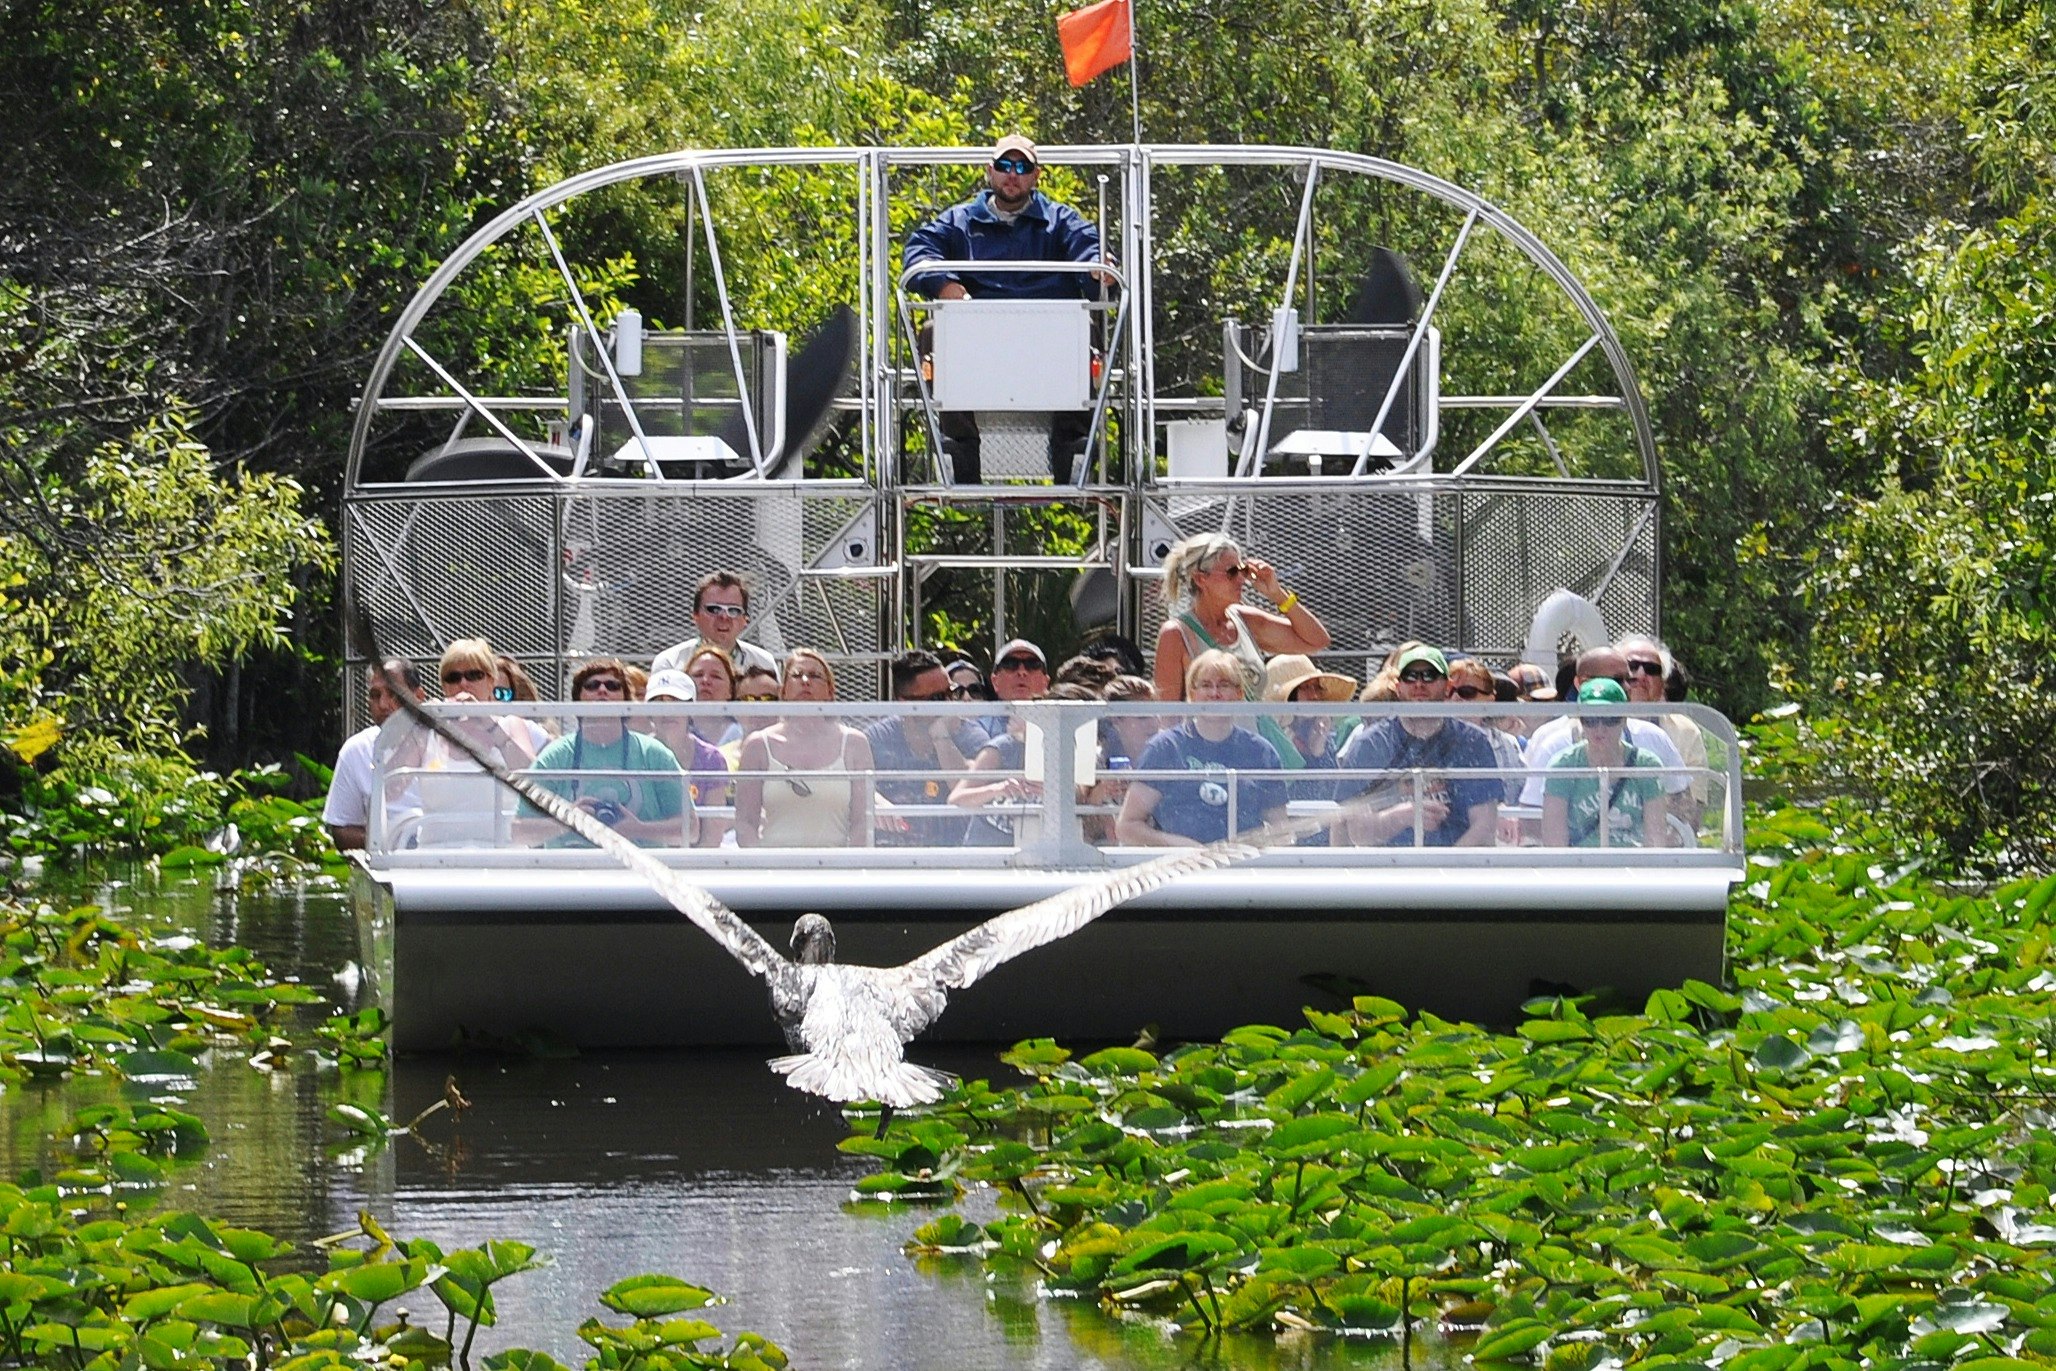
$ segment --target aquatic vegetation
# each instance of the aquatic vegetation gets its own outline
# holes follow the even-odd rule
[[[320,818],[330,768],[304,755],[295,755],[295,772],[270,764],[223,775],[199,769],[183,757],[122,756],[100,770],[68,769],[46,776],[28,772],[19,793],[0,808],[0,870],[11,862],[139,857],[154,860],[167,871],[221,868],[223,877],[244,888],[303,875],[341,861]],[[313,799],[295,799],[288,791],[311,788]]]
[[[1008,1092],[971,1082],[901,1143],[928,1173],[997,1187],[1003,1212],[980,1228],[948,1213],[918,1231],[916,1249],[995,1264],[1032,1263],[1047,1290],[1206,1332],[1274,1328],[1405,1339],[1424,1326],[1471,1338],[1474,1360],[1530,1362],[1558,1371],[1614,1366],[1831,1367],[2000,1366],[2056,1361],[2056,1141],[2049,1132],[2056,1041],[2055,876],[1970,895],[1923,883],[1845,850],[1814,814],[1763,815],[1763,847],[1790,847],[1737,902],[1731,928],[1732,989],[1695,982],[1619,1009],[1596,1000],[1538,1000],[1510,1033],[1441,1020],[1371,996],[1336,1011],[1307,1010],[1305,1027],[1253,1026],[1164,1053],[1116,1048],[1074,1060],[1045,1042],[1009,1054],[1038,1079]],[[868,1150],[894,1169],[899,1128]]]
[[[185,934],[125,926],[94,905],[62,909],[46,901],[0,898],[0,1082],[79,1071],[113,1072],[135,1079],[194,1075],[193,1054],[228,1045],[268,1053],[297,1007],[322,1003],[322,994],[312,986],[277,980],[244,948],[213,949]]]
[[[66,1366],[88,1371],[121,1367],[194,1368],[228,1362],[306,1371],[374,1365],[468,1366],[477,1331],[496,1322],[495,1286],[549,1262],[526,1244],[498,1241],[445,1253],[427,1240],[396,1241],[366,1214],[356,1230],[321,1240],[328,1268],[316,1275],[281,1267],[293,1249],[268,1235],[179,1211],[136,1220],[120,1212],[80,1219],[76,1200],[58,1185],[0,1185],[0,1227],[7,1257],[0,1269],[0,1366]],[[781,1349],[752,1333],[739,1333],[726,1349],[701,1350],[724,1335],[709,1323],[666,1316],[720,1302],[714,1293],[669,1276],[643,1275],[619,1282],[600,1297],[604,1307],[632,1317],[625,1327],[588,1320],[579,1334],[597,1350],[588,1368],[734,1368],[738,1371],[776,1371],[787,1364]],[[560,1365],[541,1353],[511,1349],[483,1359],[495,1371],[547,1371]],[[441,1328],[415,1324],[398,1299],[433,1298],[442,1308]]]

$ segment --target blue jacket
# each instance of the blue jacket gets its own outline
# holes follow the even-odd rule
[[[903,267],[935,260],[1095,262],[1101,259],[1098,229],[1073,208],[1053,201],[1038,190],[1011,225],[998,217],[990,207],[991,192],[988,188],[912,232],[903,251]],[[1089,273],[969,273],[939,272],[913,277],[908,285],[916,293],[933,299],[948,282],[960,280],[974,296],[1005,299],[1062,299],[1095,297],[1100,287]]]

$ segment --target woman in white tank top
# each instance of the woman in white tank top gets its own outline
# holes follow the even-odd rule
[[[810,847],[867,846],[872,842],[872,756],[867,738],[859,731],[823,714],[784,718],[744,739],[736,791],[736,834],[740,846]],[[835,698],[834,674],[825,659],[814,649],[796,648],[787,655],[781,679],[781,699],[797,703],[827,703]]]

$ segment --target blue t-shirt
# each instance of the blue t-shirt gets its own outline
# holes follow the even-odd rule
[[[1406,731],[1397,717],[1390,717],[1357,729],[1345,745],[1337,761],[1340,769],[1445,771],[1456,769],[1479,769],[1488,772],[1498,764],[1491,742],[1481,729],[1458,720],[1445,720],[1435,733],[1420,738]],[[1423,779],[1423,798],[1441,798],[1449,805],[1444,823],[1423,833],[1424,846],[1454,846],[1469,829],[1471,808],[1482,803],[1496,803],[1503,795],[1503,783],[1490,774],[1470,777],[1432,776]],[[1412,797],[1411,777],[1396,777],[1383,780],[1343,781],[1341,786],[1352,796],[1375,792],[1388,805]],[[1414,843],[1411,823],[1387,841],[1387,845],[1410,846]]]
[[[1142,772],[1181,770],[1198,774],[1191,781],[1144,777],[1137,780],[1161,795],[1152,817],[1158,829],[1207,843],[1228,837],[1229,786],[1226,772],[1277,771],[1280,765],[1276,748],[1253,732],[1237,726],[1220,742],[1205,739],[1191,722],[1158,733],[1146,746],[1136,768]],[[1262,825],[1267,811],[1287,803],[1285,783],[1275,778],[1239,777],[1233,783],[1238,832]]]
[[[1011,846],[1014,841],[1014,822],[1011,814],[997,815],[986,809],[980,809],[971,816],[963,838],[967,846]],[[997,756],[999,772],[1022,773],[1025,765],[1025,739],[1002,731],[990,737],[979,751],[992,750]],[[982,783],[989,778],[981,774],[977,779]]]
[[[914,753],[907,739],[906,726],[926,727],[929,720],[888,718],[875,721],[864,729],[871,746],[874,766],[878,771],[940,771],[936,756],[922,757]],[[954,846],[962,843],[969,817],[962,814],[905,816],[906,832],[880,827],[875,841],[880,845],[921,846]],[[896,805],[948,805],[951,790],[961,776],[876,778],[876,794]],[[968,720],[953,724],[951,739],[968,764],[986,744],[986,735]]]

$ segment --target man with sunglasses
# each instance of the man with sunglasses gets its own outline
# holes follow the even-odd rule
[[[1707,764],[1707,746],[1702,728],[1687,715],[1667,712],[1655,719],[1676,750],[1685,767],[1700,769],[1690,780],[1686,791],[1670,796],[1669,811],[1695,830],[1711,793],[1711,777],[1703,771]],[[1669,702],[1668,683],[1676,664],[1668,646],[1648,635],[1630,633],[1616,644],[1625,656],[1629,673],[1625,694],[1631,703],[1659,705]]]
[[[1582,731],[1576,715],[1567,715],[1550,720],[1533,731],[1526,750],[1528,777],[1521,794],[1521,805],[1538,809],[1544,801],[1549,769],[1560,755],[1583,739]],[[1666,794],[1674,797],[1688,790],[1691,781],[1678,750],[1659,723],[1649,718],[1627,718],[1625,741],[1656,756],[1664,769],[1663,788]],[[1591,680],[1608,679],[1620,685],[1633,701],[1629,685],[1632,676],[1642,671],[1631,671],[1629,656],[1619,645],[1590,650],[1578,657],[1573,684],[1573,694]],[[1664,667],[1659,663],[1655,665],[1655,680],[1660,701]]]
[[[777,676],[778,663],[770,652],[740,638],[750,622],[749,592],[740,574],[724,569],[707,574],[696,586],[692,617],[701,635],[686,640],[659,654],[651,664],[650,673],[668,670],[684,670],[695,651],[705,642],[722,649],[739,674],[746,669],[760,669]]]
[[[903,251],[904,268],[932,261],[1050,261],[1093,263],[1104,261],[1098,228],[1072,207],[1054,201],[1038,189],[1041,166],[1037,145],[1019,133],[999,138],[986,171],[986,188],[911,232]],[[971,272],[937,271],[910,277],[909,290],[931,299],[1047,300],[1092,298],[1103,288],[1094,274],[1078,272]],[[975,484],[979,478],[979,434],[974,414],[945,411],[939,421],[959,484]],[[1051,419],[1050,454],[1054,480],[1069,482],[1071,460],[1088,434],[1089,414],[1057,411]]]
[[[876,795],[893,805],[946,806],[953,786],[987,742],[986,734],[969,720],[939,716],[881,718],[866,727],[876,769],[881,772],[933,772],[935,776],[878,777]],[[885,805],[879,806],[877,844],[891,846],[954,846],[962,843],[968,819],[962,814],[896,815]],[[892,699],[903,702],[940,703],[952,699],[951,681],[939,657],[922,649],[901,654],[890,665]]]
[[[1370,803],[1357,807],[1343,824],[1350,842],[1358,846],[1414,846],[1418,826],[1420,846],[1490,846],[1496,843],[1501,784],[1491,773],[1497,760],[1485,732],[1469,723],[1428,713],[1392,716],[1360,728],[1351,736],[1337,760],[1338,769],[1428,773],[1417,781],[1411,774],[1354,783],[1344,779],[1339,789],[1370,796]],[[1450,696],[1449,663],[1440,649],[1417,645],[1401,655],[1396,665],[1398,704],[1431,704],[1445,702]]]
[[[695,819],[676,755],[656,737],[628,728],[624,714],[609,712],[578,716],[574,730],[548,744],[536,758],[537,782],[642,846],[675,846],[691,844]],[[592,658],[573,675],[571,697],[577,704],[618,705],[629,703],[627,668],[616,658]],[[523,803],[524,833],[553,847],[589,847],[590,843]]]

